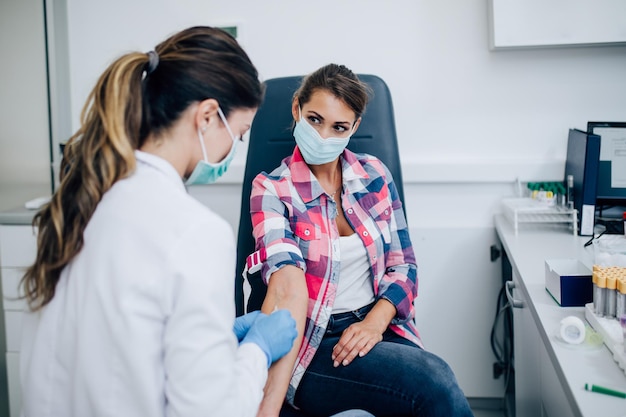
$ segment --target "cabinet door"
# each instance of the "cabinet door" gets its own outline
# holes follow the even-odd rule
[[[6,354],[8,381],[8,389],[10,412],[10,417],[19,417],[21,412],[21,394],[19,370],[19,364],[20,358],[19,353],[14,352],[10,352]]]
[[[526,300],[526,296],[520,288],[519,275],[514,270],[512,284],[507,284],[507,295],[513,307],[514,347],[515,391],[515,401],[516,417],[542,417],[540,354],[540,338],[537,328]]]
[[[27,301],[19,296],[23,293],[20,289],[20,282],[25,272],[25,268],[9,268],[2,267],[0,270],[2,285],[2,296],[3,296],[1,304],[3,305],[4,310],[15,311],[23,311],[27,309]],[[5,260],[0,256],[0,264]],[[31,251],[31,248],[26,249]],[[0,236],[0,241],[2,240]]]
[[[565,393],[562,385],[558,378],[556,371],[552,363],[544,346],[542,346],[541,353],[541,377],[543,394],[542,399],[543,408],[545,417],[574,417],[575,415]]]
[[[19,354],[21,339],[21,323],[23,311],[26,307],[25,300],[18,299],[19,293],[19,282],[24,273],[26,267],[34,262],[36,253],[36,236],[31,225],[0,225],[0,267],[2,298],[0,302],[1,309],[0,318],[3,322],[0,327],[4,329],[0,334],[0,346],[6,346],[6,351],[0,357],[0,370],[4,370],[6,365],[6,375],[0,375],[0,415],[19,416],[21,407],[21,392],[19,374]]]
[[[36,233],[31,225],[0,225],[0,258],[2,268],[25,268],[31,265],[35,261],[37,248]]]

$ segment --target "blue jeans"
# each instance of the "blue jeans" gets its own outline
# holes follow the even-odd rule
[[[377,417],[392,416],[440,416],[444,417],[463,416],[473,416],[471,409],[450,368],[441,358],[424,350],[389,330],[383,334],[383,341],[379,342],[365,357],[356,357],[351,364],[334,368],[331,354],[343,331],[352,324],[364,319],[372,305],[351,312],[336,314],[331,317],[326,333],[296,392],[295,403],[306,415],[314,417],[326,417],[349,409],[360,409],[368,411]]]

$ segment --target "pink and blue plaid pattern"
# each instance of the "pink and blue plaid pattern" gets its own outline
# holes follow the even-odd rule
[[[337,205],[325,192],[302,158],[297,146],[292,155],[284,159],[279,167],[269,174],[262,172],[254,180],[250,203],[253,229],[257,250],[264,249],[268,257],[261,270],[264,281],[269,282],[271,274],[285,265],[294,265],[304,270],[309,294],[308,310],[304,338],[295,366],[287,396],[292,404],[296,388],[322,339],[333,308],[340,268],[339,252],[339,233],[336,225]],[[345,150],[341,157],[343,180],[342,202],[344,215],[364,244],[369,257],[371,274],[376,298],[385,298],[397,307],[397,315],[389,327],[397,334],[422,346],[414,321],[414,309],[413,302],[417,295],[417,268],[406,221],[395,185],[387,168],[381,161],[374,157]]]

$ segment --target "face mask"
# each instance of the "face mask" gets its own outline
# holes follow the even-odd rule
[[[212,184],[226,172],[235,154],[237,145],[239,141],[237,139],[233,134],[227,121],[221,109],[218,106],[218,113],[233,141],[230,151],[222,161],[217,163],[210,163],[208,160],[202,134],[199,128],[197,131],[201,146],[204,160],[199,160],[192,173],[186,181],[185,185]]]
[[[300,110],[300,119],[296,124],[294,131],[294,137],[300,151],[305,161],[311,165],[321,165],[333,161],[341,154],[348,144],[350,138],[354,131],[354,127],[347,137],[342,138],[331,137],[323,139],[314,127],[309,124],[302,116]]]

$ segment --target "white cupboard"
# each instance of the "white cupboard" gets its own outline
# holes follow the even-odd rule
[[[2,281],[2,312],[4,316],[6,348],[6,363],[9,403],[9,417],[18,417],[21,409],[21,395],[19,373],[19,355],[21,339],[21,321],[23,312],[26,307],[25,301],[19,299],[19,283],[26,267],[30,266],[35,261],[36,247],[36,235],[31,225],[0,225],[0,274]]]

